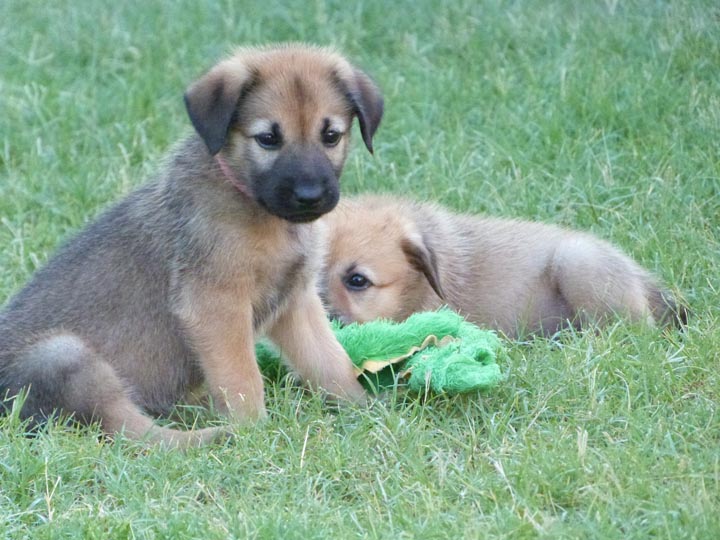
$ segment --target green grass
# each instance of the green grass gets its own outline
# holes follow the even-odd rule
[[[278,381],[268,381],[269,422],[240,430],[229,444],[182,453],[143,449],[130,441],[98,442],[98,431],[51,424],[46,433],[28,439],[13,415],[0,419],[0,535],[10,538],[536,538],[720,538],[720,342],[718,304],[720,265],[720,10],[713,0],[619,1],[381,0],[271,3],[190,1],[146,2],[2,0],[0,14],[0,302],[16,292],[61,241],[153,172],[167,147],[190,129],[180,98],[185,86],[234,44],[296,39],[338,46],[376,78],[386,95],[387,114],[375,141],[376,157],[366,155],[357,136],[343,179],[345,191],[384,190],[436,199],[456,209],[542,220],[589,230],[618,244],[668,282],[692,307],[695,316],[684,335],[620,324],[596,333],[568,334],[560,340],[510,344],[509,379],[495,392],[458,398],[387,396],[367,410],[328,411],[320,401]]]

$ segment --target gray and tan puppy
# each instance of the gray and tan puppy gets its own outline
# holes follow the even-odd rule
[[[382,196],[362,196],[345,200],[325,218],[331,231],[323,288],[331,313],[345,323],[383,318],[402,320],[414,312],[434,309],[446,303],[474,322],[498,329],[510,337],[531,333],[553,334],[569,323],[577,327],[589,321],[602,322],[612,314],[623,314],[635,320],[664,322],[674,315],[674,303],[649,273],[613,246],[591,235],[540,223],[454,214],[436,205]]]
[[[99,420],[104,431],[183,446],[207,441],[217,433],[212,429],[186,432],[157,427],[145,413],[164,414],[192,388],[204,383],[218,408],[236,421],[265,417],[263,382],[253,352],[257,336],[265,333],[281,348],[293,370],[311,386],[350,400],[364,400],[349,359],[331,332],[315,286],[319,260],[319,224],[312,222],[337,205],[339,178],[347,153],[352,119],[357,116],[368,150],[383,111],[382,98],[369,78],[331,50],[287,44],[276,48],[241,48],[189,87],[184,99],[196,132],[177,146],[158,177],[115,205],[61,249],[0,314],[0,397],[29,389],[21,416],[39,420],[57,410],[74,414],[79,421]]]

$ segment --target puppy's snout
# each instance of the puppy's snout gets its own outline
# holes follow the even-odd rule
[[[306,151],[306,153],[292,152],[281,153],[271,168],[255,179],[254,186],[259,202],[275,215],[293,222],[309,222],[332,210],[338,202],[339,196],[338,177],[327,157],[316,152]]]
[[[325,187],[320,183],[315,183],[311,184],[302,184],[294,186],[293,197],[296,203],[300,206],[311,208],[317,206],[323,199],[325,197],[326,191]]]

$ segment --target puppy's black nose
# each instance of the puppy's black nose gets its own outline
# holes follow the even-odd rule
[[[312,184],[314,185],[304,185],[296,186],[293,191],[293,197],[298,204],[304,207],[312,207],[317,205],[323,200],[325,193],[325,189],[320,185]]]

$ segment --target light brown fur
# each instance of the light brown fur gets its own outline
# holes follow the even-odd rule
[[[357,116],[365,144],[371,149],[372,136],[382,116],[382,100],[372,81],[337,54],[326,49],[291,45],[272,48],[240,49],[193,84],[185,95],[189,115],[197,132],[178,145],[157,179],[140,188],[102,215],[61,249],[0,314],[0,398],[28,391],[21,416],[39,422],[56,410],[72,414],[81,421],[99,420],[105,432],[182,446],[201,444],[221,433],[213,429],[184,432],[155,426],[147,413],[163,414],[203,383],[217,407],[234,421],[252,421],[266,416],[263,383],[255,358],[254,342],[266,333],[280,345],[290,366],[308,385],[344,399],[364,401],[364,393],[354,375],[350,361],[331,333],[316,288],[324,226],[314,220],[337,204],[337,181],[344,163],[352,120]],[[260,146],[258,135],[269,130],[277,131],[279,144],[270,148]],[[328,142],[328,129],[341,132],[338,139]]]
[[[324,295],[331,313],[345,323],[383,318],[402,320],[414,312],[434,309],[446,304],[476,323],[496,328],[511,337],[531,333],[552,334],[568,324],[580,326],[591,321],[603,323],[616,313],[640,321],[665,321],[674,309],[674,303],[649,273],[615,247],[591,235],[541,223],[455,214],[437,205],[383,196],[370,195],[347,199],[325,218],[331,231],[323,282]],[[365,288],[353,287],[347,283],[355,273],[364,276],[371,283]]]

